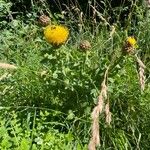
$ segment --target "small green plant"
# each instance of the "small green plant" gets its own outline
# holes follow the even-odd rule
[[[69,131],[65,133],[61,133],[60,134],[59,129],[54,129],[59,126],[60,129],[64,127],[65,127],[65,123],[60,123],[52,121],[48,121],[51,114],[51,112],[54,117],[54,113],[55,113],[57,117],[60,112],[50,111],[40,111],[37,109],[28,108],[23,110],[22,112],[15,111],[11,111],[11,109],[7,108],[0,108],[6,113],[3,113],[0,119],[1,126],[0,129],[1,136],[0,137],[0,148],[1,150],[8,149],[14,149],[29,150],[31,149],[36,150],[41,149],[45,150],[54,149],[59,149],[63,150],[66,149],[70,150],[76,147],[78,150],[82,149],[86,149],[86,144],[84,147],[81,143],[73,134]],[[21,115],[24,119],[22,118],[20,119]],[[6,114],[7,112],[7,116],[6,118]],[[28,111],[31,110],[30,112]]]

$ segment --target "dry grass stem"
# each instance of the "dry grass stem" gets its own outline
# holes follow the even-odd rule
[[[95,15],[96,13],[98,17],[103,21],[104,21],[105,25],[109,25],[110,27],[110,25],[107,21],[102,15],[99,11],[97,11],[95,7],[91,5],[90,6],[93,10],[95,13]]]
[[[114,34],[116,29],[115,26],[111,26],[110,38],[111,36],[112,38]]]
[[[9,64],[5,63],[0,63],[0,68],[7,69],[16,69],[18,68],[14,65]]]
[[[146,66],[144,64],[136,55],[136,57],[139,67],[139,77],[141,89],[141,91],[144,91],[145,87],[145,74],[144,76]]]
[[[101,89],[98,99],[97,107],[96,105],[94,109],[93,110],[91,118],[92,116],[92,122],[91,137],[88,147],[89,150],[96,150],[96,148],[99,144],[100,146],[100,135],[99,130],[100,132],[99,125],[99,115],[102,113],[104,105],[104,101],[107,97],[107,91],[106,80],[108,72],[109,67],[108,69],[107,67],[107,70],[105,72],[104,79],[101,85]]]

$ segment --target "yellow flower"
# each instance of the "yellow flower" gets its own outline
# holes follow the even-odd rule
[[[44,30],[44,35],[46,39],[46,41],[54,46],[58,46],[64,44],[67,40],[69,35],[69,31],[67,27],[60,25],[48,25]]]
[[[137,42],[135,38],[133,36],[129,36],[126,40],[123,46],[122,50],[124,54],[134,54],[135,53],[135,49],[138,48]]]
[[[127,41],[127,42],[131,47],[136,48],[138,47],[137,42],[134,37],[130,37],[132,36],[128,37],[126,41]]]

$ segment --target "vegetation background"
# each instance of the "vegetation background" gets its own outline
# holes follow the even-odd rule
[[[64,3],[60,0],[53,1],[47,0],[39,0],[35,1],[31,0],[0,0],[0,58],[1,62],[9,63],[17,66],[17,69],[0,68],[0,150],[83,150],[88,148],[88,144],[91,136],[91,113],[97,102],[105,72],[109,65],[111,69],[108,72],[107,78],[108,96],[112,118],[110,125],[106,123],[104,112],[100,116],[100,135],[101,145],[96,149],[107,150],[140,150],[150,150],[150,45],[150,13],[148,9],[146,1],[124,1],[124,3],[116,3],[105,0],[101,2],[95,1],[67,1]],[[67,43],[56,49],[46,42],[43,33],[43,27],[38,23],[38,17],[43,14],[49,16],[53,24],[64,24],[70,29],[70,35]],[[121,51],[126,39],[129,36],[133,36],[137,39],[138,47],[135,54],[142,60],[146,67],[143,72],[145,88],[142,92],[139,80],[139,66],[134,55],[123,55]],[[91,45],[90,51],[85,52],[80,49],[79,44],[84,40],[88,40]]]

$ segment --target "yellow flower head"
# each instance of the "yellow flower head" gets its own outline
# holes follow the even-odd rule
[[[123,46],[122,50],[124,54],[134,54],[136,49],[137,48],[138,48],[137,42],[135,38],[133,36],[129,36],[126,40]]]
[[[69,35],[69,31],[67,27],[60,25],[48,25],[44,30],[44,35],[46,39],[46,41],[54,46],[58,46],[64,44],[67,40]]]
[[[130,36],[131,37],[128,37],[126,41],[127,41],[127,42],[131,47],[136,48],[138,47],[137,42],[134,37]]]

